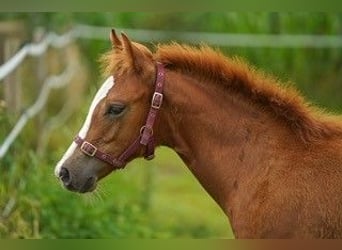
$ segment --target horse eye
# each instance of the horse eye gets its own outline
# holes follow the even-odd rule
[[[125,105],[121,104],[111,104],[108,108],[105,114],[113,117],[116,117],[122,114],[125,109]]]

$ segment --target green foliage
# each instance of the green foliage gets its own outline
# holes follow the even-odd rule
[[[2,166],[8,171],[6,176],[2,176],[2,183],[0,191],[0,208],[4,211],[13,198],[16,202],[9,214],[3,212],[4,216],[0,220],[0,237],[21,238],[150,238],[227,236],[229,232],[224,216],[206,194],[198,187],[193,178],[179,167],[180,162],[176,161],[165,166],[148,165],[143,161],[136,161],[129,165],[126,170],[117,172],[106,179],[94,194],[78,195],[64,190],[53,175],[53,169],[55,161],[59,154],[40,157],[24,148],[15,148],[22,151],[21,157],[6,157],[5,162],[11,163],[10,167],[6,168],[7,164]],[[170,151],[158,151],[159,157],[154,164],[169,162]],[[206,211],[207,218],[202,219],[203,211]],[[166,167],[168,174],[159,172]],[[212,220],[218,220],[214,224]],[[176,202],[180,206],[175,206]],[[212,224],[209,228],[207,224]]]
[[[87,94],[79,111],[61,127],[53,132],[47,151],[37,154],[37,139],[41,132],[37,127],[38,121],[30,121],[4,159],[0,159],[0,238],[163,238],[186,237],[232,237],[226,218],[214,202],[205,192],[175,154],[165,149],[157,150],[158,158],[151,162],[135,161],[124,170],[114,173],[101,182],[100,188],[95,194],[79,195],[64,190],[53,175],[53,168],[65,150],[84,119],[91,98],[100,82],[98,62],[99,55],[110,48],[109,42],[93,40],[80,40],[79,44],[90,72]],[[36,26],[42,26],[61,33],[76,23],[123,28],[143,28],[163,30],[243,33],[340,34],[342,29],[342,16],[337,14],[313,13],[225,13],[22,13],[0,14],[0,20],[23,20],[27,25],[29,35]],[[285,82],[290,80],[313,102],[334,111],[341,111],[342,103],[342,94],[341,49],[279,48],[220,48],[225,54],[242,56],[259,68],[277,76]],[[0,141],[3,141],[17,119],[13,114],[6,114],[0,105]],[[43,118],[49,119],[63,102],[63,96],[60,92],[57,98],[53,98]],[[28,103],[35,99],[38,90],[29,85],[25,87],[25,97]]]

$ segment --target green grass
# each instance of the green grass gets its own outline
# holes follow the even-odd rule
[[[50,158],[46,155],[40,158],[31,152],[20,155],[27,160],[8,166],[13,174],[2,176],[0,195],[0,213],[4,214],[10,199],[15,199],[15,204],[8,215],[0,217],[0,238],[181,238],[211,238],[232,237],[227,219],[214,202],[200,186],[191,174],[180,162],[177,156],[168,149],[159,149],[155,161],[137,160],[128,165],[126,169],[115,172],[100,182],[98,189],[95,193],[82,195],[70,192],[61,187],[58,181],[53,175],[53,169],[59,153],[50,154]]]

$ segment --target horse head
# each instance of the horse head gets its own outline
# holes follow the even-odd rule
[[[114,48],[102,57],[108,77],[97,92],[91,104],[85,121],[78,134],[55,168],[55,174],[69,190],[83,193],[93,191],[96,187],[97,181],[109,174],[115,169],[122,168],[132,159],[143,155],[151,158],[154,149],[153,132],[153,123],[162,100],[162,94],[152,92],[157,79],[162,85],[163,78],[156,75],[159,67],[154,60],[151,51],[144,46],[133,42],[123,33],[120,38],[113,29],[109,37]]]

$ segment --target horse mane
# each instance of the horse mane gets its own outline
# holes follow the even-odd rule
[[[167,45],[159,45],[156,52],[155,59],[163,63],[169,68],[202,79],[222,85],[228,91],[233,91],[239,93],[248,100],[262,106],[265,110],[269,110],[273,115],[286,123],[302,140],[306,142],[325,137],[329,137],[336,134],[342,134],[342,122],[335,116],[329,115],[314,107],[302,97],[298,91],[288,84],[283,84],[276,79],[256,69],[239,58],[229,58],[224,56],[219,52],[207,46],[203,45],[197,48],[174,43]]]

